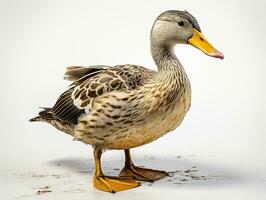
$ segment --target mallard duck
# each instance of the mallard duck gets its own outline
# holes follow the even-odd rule
[[[182,65],[174,53],[174,46],[179,43],[192,45],[210,56],[223,59],[223,54],[214,48],[203,35],[196,19],[186,11],[169,10],[159,15],[153,24],[150,37],[152,57],[159,71],[154,71],[141,66],[128,64],[110,67],[101,65],[85,67],[76,66],[68,67],[65,74],[65,79],[73,82],[58,99],[52,108],[46,108],[30,121],[47,122],[62,131],[74,137],[74,139],[93,146],[94,151],[95,169],[93,184],[97,189],[108,192],[116,192],[136,187],[140,185],[138,181],[153,181],[168,175],[165,171],[144,168],[135,166],[131,158],[130,149],[152,142],[178,127],[182,121],[191,104],[191,89],[188,77]],[[125,166],[117,177],[104,175],[101,166],[101,156],[104,149],[124,150],[125,156]]]

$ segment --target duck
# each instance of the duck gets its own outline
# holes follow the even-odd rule
[[[95,170],[93,180],[93,186],[99,190],[113,193],[138,187],[142,181],[154,181],[169,175],[166,171],[152,169],[136,166],[132,160],[130,150],[152,142],[177,128],[182,122],[191,105],[191,87],[189,79],[181,63],[175,54],[174,47],[178,44],[188,44],[200,50],[208,56],[223,59],[224,55],[210,44],[204,36],[195,17],[187,11],[167,10],[159,15],[154,22],[150,34],[151,55],[157,67],[157,71],[146,68],[138,65],[128,64],[112,66],[101,65],[82,67],[84,66],[68,66],[65,73],[65,79],[72,82],[65,92],[61,94],[52,108],[44,108],[38,115],[29,121],[34,122],[43,122],[48,123],[63,132],[72,136],[74,140],[80,141],[93,147],[93,154],[95,165]],[[123,150],[125,155],[125,165],[118,176],[108,176],[104,174],[101,165],[101,155],[106,150]]]

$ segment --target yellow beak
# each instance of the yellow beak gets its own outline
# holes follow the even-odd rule
[[[206,54],[212,57],[223,59],[224,57],[224,55],[213,47],[206,39],[201,32],[197,31],[194,27],[194,33],[192,37],[188,40],[188,44],[189,44],[199,49]]]

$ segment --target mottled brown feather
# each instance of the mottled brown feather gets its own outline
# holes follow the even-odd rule
[[[143,67],[135,65],[121,65],[107,68],[107,66],[96,74],[85,79],[84,77],[83,77],[72,84],[76,86],[72,95],[73,101],[77,102],[76,106],[82,109],[90,105],[92,99],[96,97],[115,90],[116,91],[131,90],[136,89],[140,86],[144,85],[150,79],[155,76],[155,72],[147,69]],[[82,79],[82,83],[80,80]]]
[[[48,112],[48,116],[52,117],[56,120],[73,124],[77,124],[79,116],[86,112],[85,111],[84,108],[90,105],[91,101],[98,96],[116,90],[116,91],[129,90],[135,89],[140,86],[145,84],[146,80],[147,81],[155,75],[155,72],[136,65],[120,65],[115,67],[101,66],[82,67],[78,66],[68,67],[65,75],[65,79],[73,81],[69,89],[64,92],[57,100],[55,104]],[[75,105],[73,101],[79,99],[79,106]]]

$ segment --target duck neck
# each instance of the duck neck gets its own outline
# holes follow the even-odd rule
[[[151,43],[151,50],[153,58],[158,68],[158,72],[156,76],[153,81],[146,85],[147,93],[146,98],[144,98],[145,105],[150,108],[146,109],[152,111],[157,110],[164,109],[168,110],[171,106],[176,105],[176,104],[172,102],[179,102],[186,96],[190,96],[190,85],[189,80],[181,64],[175,55],[173,49],[162,45],[158,45],[158,43]]]
[[[151,51],[153,59],[157,66],[158,70],[158,72],[157,81],[161,81],[166,82],[164,81],[175,83],[177,82],[180,86],[180,83],[186,82],[188,79],[185,71],[182,65],[174,53],[174,46],[168,46],[159,44],[155,42],[151,41]]]

